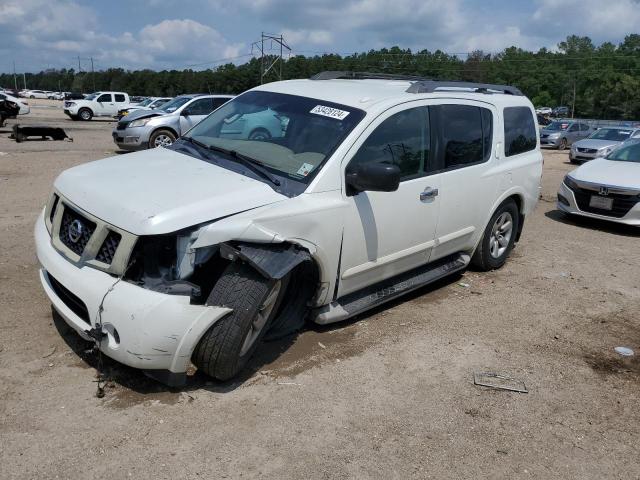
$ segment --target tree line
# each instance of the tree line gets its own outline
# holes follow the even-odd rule
[[[282,79],[307,78],[316,73],[327,70],[346,70],[418,75],[435,79],[459,80],[513,85],[521,89],[537,107],[565,105],[575,109],[575,116],[624,120],[640,120],[640,34],[630,34],[618,45],[606,42],[596,46],[589,37],[571,35],[558,44],[557,50],[541,49],[533,53],[513,46],[493,55],[478,50],[462,56],[439,51],[416,51],[394,47],[347,55],[333,54],[320,54],[312,56],[295,55],[285,60],[282,69]],[[126,91],[131,95],[172,96],[185,93],[240,93],[260,83],[260,59],[253,59],[241,65],[230,63],[206,70],[167,70],[161,71],[143,70],[129,71],[118,67],[96,72],[78,72],[71,69],[51,70],[26,74],[27,88],[34,89],[87,92],[105,90]],[[0,85],[10,87],[14,85],[13,74],[0,74]],[[274,72],[265,81],[277,80]]]

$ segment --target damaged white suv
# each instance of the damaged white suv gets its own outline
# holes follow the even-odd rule
[[[264,338],[300,329],[305,319],[323,324],[343,320],[473,264],[484,271],[503,265],[538,199],[542,163],[533,105],[514,87],[327,71],[311,79],[270,83],[246,92],[221,107],[169,147],[91,162],[65,171],[56,179],[51,199],[36,224],[35,233],[42,284],[55,309],[84,338],[94,340],[104,354],[173,386],[182,384],[191,362],[211,377],[226,380],[238,373]]]

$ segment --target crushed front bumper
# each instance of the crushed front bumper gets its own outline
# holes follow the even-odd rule
[[[101,330],[105,335],[100,342],[100,350],[112,359],[132,367],[142,369],[151,376],[176,387],[183,383],[193,350],[202,336],[213,324],[231,311],[227,308],[190,304],[190,298],[186,296],[168,295],[145,289],[88,266],[78,266],[66,259],[52,246],[51,239],[45,225],[43,212],[35,225],[35,238],[38,259],[41,265],[40,276],[43,288],[56,310],[72,328],[86,340],[90,340],[89,332],[101,317]],[[99,309],[102,302],[103,310],[99,316]]]
[[[141,150],[149,148],[149,140],[152,130],[144,127],[139,127],[127,128],[120,130],[113,128],[112,135],[114,142],[119,148],[125,150]]]

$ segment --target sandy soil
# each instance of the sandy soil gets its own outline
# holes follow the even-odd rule
[[[106,368],[113,377],[102,400],[95,397],[96,357],[54,317],[39,283],[32,234],[35,219],[48,197],[53,179],[65,168],[116,153],[111,138],[112,121],[73,122],[63,115],[58,101],[35,101],[31,114],[19,120],[23,122],[62,125],[75,142],[31,141],[19,145],[8,138],[13,120],[0,134],[0,478],[385,478],[640,478],[640,364],[637,356],[625,363],[612,350],[621,344],[640,352],[640,231],[599,222],[568,220],[555,211],[555,193],[563,175],[572,168],[563,152],[546,152],[542,202],[526,223],[522,239],[505,267],[490,274],[471,272],[430,287],[354,321],[328,328],[310,327],[298,337],[264,345],[245,376],[232,383],[216,383],[196,374],[184,391],[171,391],[134,370],[106,361]],[[526,382],[528,394],[490,390],[473,385],[473,372],[490,370],[510,375]]]

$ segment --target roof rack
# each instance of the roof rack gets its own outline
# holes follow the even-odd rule
[[[484,93],[488,94],[495,93],[501,93],[518,96],[523,96],[523,93],[516,87],[505,85],[479,83],[459,81],[445,81],[427,80],[425,81],[418,81],[412,84],[406,91],[408,93],[433,93],[440,89],[445,90],[454,90],[458,89],[465,90],[471,90],[477,93]]]
[[[431,93],[441,90],[470,90],[477,93],[491,94],[494,93],[502,93],[517,96],[523,96],[523,94],[518,88],[506,85],[492,84],[458,81],[435,80],[413,75],[405,75],[382,73],[361,72],[351,71],[324,71],[312,76],[311,80],[355,79],[372,79],[395,80],[402,80],[414,82],[406,91],[408,93]]]
[[[345,79],[371,79],[394,80],[417,81],[430,81],[431,79],[415,75],[407,75],[383,73],[347,71],[324,71],[310,77],[311,80],[322,80]]]

